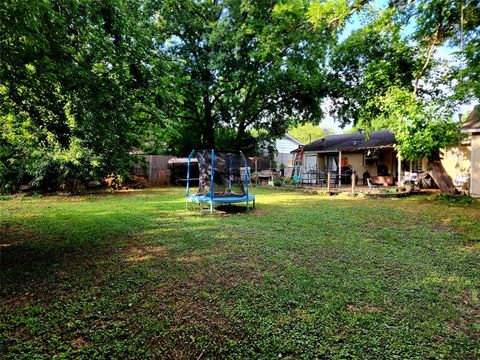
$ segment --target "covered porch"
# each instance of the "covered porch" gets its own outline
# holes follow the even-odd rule
[[[352,183],[352,175],[355,175],[355,184],[366,185],[370,182],[377,185],[388,186],[394,185],[401,172],[399,168],[400,160],[394,149],[395,139],[394,134],[387,130],[374,131],[367,134],[362,132],[351,134],[330,135],[306,145],[303,150],[305,155],[302,174],[302,183],[319,186],[330,185],[341,187]]]
[[[304,168],[302,174],[302,183],[318,186],[326,185],[326,180],[330,172],[331,184],[336,186],[349,185],[352,183],[352,175],[355,174],[355,179],[356,185],[361,185],[368,186],[368,178],[373,185],[391,186],[398,182],[402,167],[401,160],[397,152],[391,147],[379,147],[373,148],[354,150],[320,151],[316,151],[305,152]]]

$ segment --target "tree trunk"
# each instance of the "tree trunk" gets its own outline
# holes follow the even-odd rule
[[[241,120],[238,125],[236,135],[234,140],[234,144],[237,150],[240,150],[246,153],[254,152],[256,148],[256,144],[252,140],[250,136],[248,136],[247,131],[247,127],[246,122],[245,120]]]
[[[442,193],[455,194],[457,191],[455,187],[451,178],[445,170],[440,160],[429,159],[429,165],[431,169],[430,174],[438,186]]]
[[[203,142],[206,149],[215,149],[215,142],[214,125],[212,113],[213,108],[213,104],[209,100],[208,94],[206,94],[203,99],[204,103],[204,121]]]

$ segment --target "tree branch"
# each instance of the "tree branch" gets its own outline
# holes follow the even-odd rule
[[[433,52],[435,48],[438,43],[439,39],[440,23],[436,28],[435,32],[430,45],[427,52],[427,57],[425,62],[420,72],[417,76],[415,80],[414,88],[413,93],[414,96],[417,96],[418,92],[419,85],[420,79],[425,73],[431,60],[433,53]]]

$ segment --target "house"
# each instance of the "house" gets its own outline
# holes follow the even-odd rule
[[[385,185],[393,185],[398,177],[399,171],[398,165],[397,152],[394,150],[395,140],[394,134],[387,130],[373,131],[367,134],[361,132],[350,134],[330,135],[315,141],[304,146],[304,156],[305,154],[303,173],[307,176],[309,174],[331,172],[336,175],[340,184],[347,184],[351,183],[351,176],[354,171],[357,175],[357,179],[362,179],[368,177],[372,177],[372,181]]]
[[[478,104],[469,115],[466,121],[461,128],[461,132],[469,135],[471,147],[470,152],[470,194],[473,196],[480,196],[480,107]]]
[[[296,150],[300,145],[304,145],[300,141],[296,139],[287,133],[282,138],[275,140],[275,147],[277,151],[277,156],[276,154],[275,160],[278,170],[282,164],[285,169],[288,169],[285,175],[290,174],[293,166],[293,162],[292,151]]]
[[[444,150],[442,154],[443,155],[442,164],[447,172],[454,180],[456,186],[461,187],[473,196],[480,196],[480,105],[476,105],[470,113],[466,120],[460,128],[460,132],[464,135],[457,146]]]
[[[372,183],[387,186],[412,178],[412,175],[428,172],[428,162],[427,158],[414,160],[402,160],[395,148],[396,141],[393,133],[388,130],[380,130],[367,133],[361,132],[350,134],[329,135],[304,146],[304,164],[302,170],[304,183],[313,183],[312,176],[330,172],[337,177],[336,182],[340,184],[350,184],[353,171],[356,175],[357,182],[366,184],[366,178],[371,178]]]

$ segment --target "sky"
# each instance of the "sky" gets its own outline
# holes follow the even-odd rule
[[[349,125],[342,129],[336,121],[330,116],[328,114],[329,101],[327,100],[321,105],[325,113],[324,117],[319,125],[323,128],[329,128],[333,129],[335,134],[340,134],[353,127]],[[344,40],[354,31],[362,27],[361,15],[354,14],[347,24],[345,29],[340,36],[340,40]],[[437,49],[435,56],[447,60],[453,61],[453,53],[459,49],[445,46],[442,46]],[[463,104],[458,111],[459,114],[466,115],[473,109],[474,105],[478,104],[478,101],[474,101]],[[373,5],[380,9],[386,7],[388,2],[387,0],[379,0]],[[414,29],[414,23],[403,29],[404,35],[409,35]]]

